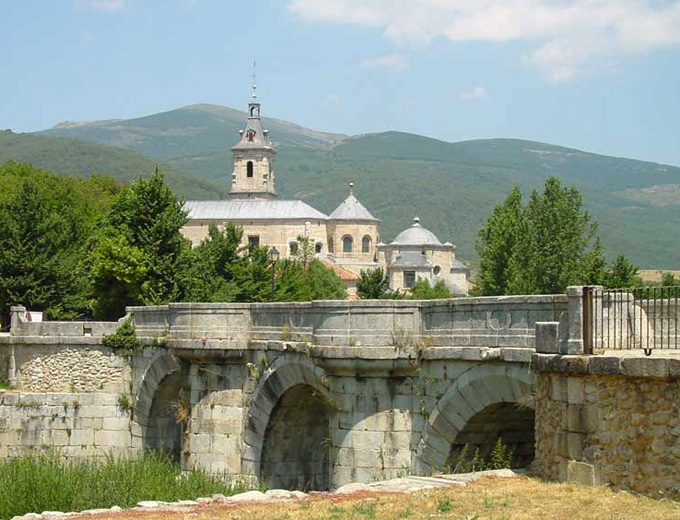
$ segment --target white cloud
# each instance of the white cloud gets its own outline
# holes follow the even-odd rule
[[[408,61],[402,54],[391,54],[367,59],[360,60],[359,66],[363,68],[385,68],[400,71],[408,68]]]
[[[469,91],[460,93],[457,95],[458,99],[466,101],[471,100],[479,100],[484,99],[488,97],[488,93],[484,87],[480,87],[478,86]]]
[[[525,41],[533,47],[523,58],[527,64],[535,67],[553,81],[563,81],[571,79],[589,68],[599,67],[601,60],[610,60],[680,44],[680,0],[386,0],[289,0],[289,10],[304,20],[349,24],[380,29],[384,37],[397,46],[423,45],[438,37],[454,41],[488,41],[492,42]]]

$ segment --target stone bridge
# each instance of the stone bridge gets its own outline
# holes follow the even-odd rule
[[[271,486],[306,489],[332,489],[349,482],[366,481],[409,474],[428,474],[454,465],[464,445],[485,455],[499,436],[515,451],[520,465],[531,464],[536,473],[550,479],[602,483],[646,493],[677,489],[680,481],[680,356],[674,348],[645,357],[640,351],[597,351],[585,356],[584,289],[573,286],[565,295],[459,299],[427,302],[403,301],[314,302],[302,304],[177,304],[129,309],[142,347],[130,354],[104,346],[103,337],[117,330],[119,323],[30,322],[23,307],[13,308],[11,334],[0,335],[0,375],[12,390],[0,391],[0,460],[53,448],[66,458],[91,458],[118,454],[133,457],[146,448],[163,448],[186,468],[256,478]],[[655,322],[678,321],[678,307],[665,307],[663,316],[645,315],[654,335]],[[636,305],[632,297],[603,299],[609,306]],[[627,336],[635,333],[635,323],[628,318],[621,329]],[[639,310],[614,315],[639,317]],[[676,334],[666,322],[665,335]]]
[[[177,304],[129,309],[143,348],[129,358],[102,345],[102,335],[114,332],[117,323],[30,323],[23,319],[24,308],[14,308],[11,335],[0,339],[8,382],[21,391],[3,393],[0,408],[0,457],[9,457],[37,449],[56,446],[65,457],[92,457],[112,452],[135,454],[146,447],[167,449],[187,469],[201,466],[211,472],[253,476],[273,486],[307,489],[332,489],[349,482],[388,478],[410,473],[425,474],[451,466],[465,443],[485,455],[499,436],[514,449],[521,465],[532,461],[534,454],[534,421],[531,362],[536,322],[556,322],[568,307],[567,296],[547,296],[459,299],[439,301],[354,301],[266,304]]]

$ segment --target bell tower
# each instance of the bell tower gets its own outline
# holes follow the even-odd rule
[[[248,107],[248,116],[245,127],[239,132],[240,138],[236,145],[232,147],[233,159],[232,185],[230,192],[230,198],[261,198],[268,199],[276,197],[274,166],[275,151],[269,138],[268,131],[262,128],[260,113],[261,106],[257,99],[255,77],[253,73],[252,95]]]

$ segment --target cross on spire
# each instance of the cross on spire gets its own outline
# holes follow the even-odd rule
[[[256,87],[257,89],[256,78],[256,62],[257,61],[253,60],[253,65],[251,77],[252,79],[252,94],[251,96],[253,100],[257,99]]]

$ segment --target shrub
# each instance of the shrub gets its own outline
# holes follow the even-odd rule
[[[122,356],[131,357],[135,355],[142,347],[140,342],[135,335],[135,328],[131,317],[127,317],[118,328],[114,334],[108,335],[104,335],[102,339],[102,344],[119,352]]]

